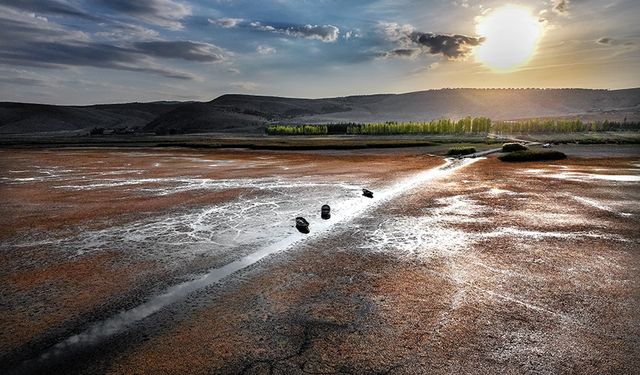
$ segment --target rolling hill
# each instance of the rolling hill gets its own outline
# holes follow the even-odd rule
[[[85,106],[63,106],[23,103],[1,102],[0,107],[0,134],[17,134],[52,132],[65,132],[84,131],[95,127],[110,128],[125,128],[132,129],[137,127],[141,128],[165,113],[185,104],[173,102],[133,103]]]
[[[208,132],[253,133],[260,132],[268,123],[309,123],[404,121],[417,121],[441,118],[458,118],[468,115],[489,117],[495,120],[509,120],[544,117],[564,118],[569,117],[579,117],[585,120],[640,120],[640,88],[620,90],[558,89],[449,89],[422,91],[403,94],[387,94],[316,99],[285,98],[269,96],[223,95],[209,102],[193,102],[181,103],[171,102],[137,103],[84,106],[60,106],[14,103],[0,103],[0,134],[87,130],[94,127],[114,128],[119,127],[133,128],[140,127],[143,131],[162,133],[168,132],[193,133]]]

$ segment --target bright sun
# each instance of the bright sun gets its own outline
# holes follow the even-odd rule
[[[538,41],[542,33],[542,25],[527,7],[512,5],[504,5],[479,18],[476,30],[477,34],[485,38],[484,42],[475,49],[476,60],[497,71],[508,71],[526,63],[535,52]]]

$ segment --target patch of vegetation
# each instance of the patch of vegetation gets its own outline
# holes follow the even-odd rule
[[[452,156],[457,155],[467,155],[472,154],[476,152],[476,150],[474,147],[464,146],[459,146],[451,148],[450,148],[446,154]]]
[[[383,123],[361,124],[355,124],[347,127],[347,134],[376,135],[396,135],[419,134],[485,134],[489,132],[491,127],[491,119],[484,117],[479,117],[473,118],[468,116],[457,121],[453,121],[449,119],[443,119],[426,122],[398,122],[392,121]]]
[[[519,143],[507,143],[502,146],[502,152],[507,152],[524,151],[529,149],[525,146]]]
[[[291,135],[310,134],[377,135],[413,135],[417,134],[430,135],[454,135],[471,134],[475,135],[480,134],[486,135],[490,130],[491,126],[491,119],[484,117],[479,117],[473,118],[468,116],[457,121],[447,119],[442,119],[424,122],[402,122],[390,121],[382,123],[369,123],[365,124],[351,123],[319,125],[273,125],[266,128],[267,135]]]
[[[295,126],[287,125],[275,125],[266,127],[266,133],[269,135],[324,135],[328,134],[328,127],[325,125],[293,125]]]
[[[100,127],[95,127],[91,129],[89,133],[91,135],[103,135],[105,129]]]
[[[606,121],[584,122],[579,119],[529,119],[531,120],[508,121],[494,122],[491,128],[494,133],[501,134],[545,133],[572,133],[622,131],[640,131],[640,123],[636,122],[619,122],[604,120]]]
[[[560,160],[568,158],[564,153],[558,151],[542,150],[527,150],[525,151],[517,151],[513,152],[503,155],[499,156],[498,159],[505,162],[520,162],[535,161],[539,161]]]
[[[389,121],[382,123],[337,123],[322,125],[303,125],[287,124],[273,125],[266,128],[266,134],[271,135],[316,135],[320,134],[341,135],[428,135],[439,136],[446,135],[485,136],[491,133],[495,135],[518,134],[525,137],[535,134],[535,139],[541,135],[562,135],[575,134],[588,135],[597,140],[601,133],[618,131],[635,132],[640,132],[640,122],[617,122],[607,121],[583,122],[579,119],[538,119],[494,122],[490,119],[485,117],[473,117],[467,116],[456,121],[449,119],[440,119],[431,121],[405,122]]]

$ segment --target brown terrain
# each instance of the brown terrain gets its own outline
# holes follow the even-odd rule
[[[338,160],[335,156],[297,153],[279,154],[233,151],[201,152],[154,150],[114,150],[16,151],[2,151],[0,171],[3,180],[0,186],[0,232],[2,265],[1,269],[3,304],[0,310],[3,329],[0,333],[0,357],[18,355],[43,338],[57,339],[60,335],[86,323],[87,315],[111,313],[140,300],[149,288],[155,290],[194,268],[192,261],[181,264],[179,270],[169,269],[157,259],[141,259],[128,248],[111,249],[108,243],[96,253],[62,254],[56,240],[78,236],[84,233],[127,224],[150,217],[223,203],[247,195],[265,195],[251,186],[201,188],[197,185],[211,180],[256,179],[277,176],[284,179],[300,177],[331,182],[358,180],[384,181],[402,176],[422,168],[437,166],[441,160],[420,155],[343,155]],[[154,242],[149,241],[144,245],[152,247]]]
[[[616,154],[571,146],[568,160],[542,163],[505,164],[493,157],[479,158],[382,199],[378,191],[388,191],[426,170],[441,168],[442,158],[428,155],[429,150],[292,153],[273,152],[98,149],[42,151],[0,150],[0,248],[1,308],[0,360],[10,373],[209,374],[245,373],[250,374],[632,374],[640,371],[640,155],[637,150]],[[85,349],[64,345],[52,353],[48,348],[99,321],[136,306],[179,282],[188,281],[251,253],[274,237],[298,236],[288,223],[300,212],[311,219],[311,235],[217,282],[204,286],[113,335],[97,335]],[[321,225],[310,213],[329,201],[340,223],[315,236],[313,230]],[[362,186],[373,187],[375,199],[359,198],[366,207],[343,220],[339,215]]]

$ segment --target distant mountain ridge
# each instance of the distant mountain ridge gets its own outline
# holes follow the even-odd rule
[[[421,121],[443,118],[456,119],[468,115],[489,117],[495,120],[509,120],[546,117],[577,117],[587,120],[640,120],[640,88],[618,90],[562,89],[447,89],[423,91],[401,94],[385,94],[315,99],[308,99],[230,94],[221,96],[209,102],[169,102],[133,103],[81,106],[62,106],[0,102],[0,134],[88,130],[95,127],[114,128],[139,128],[145,132],[165,133],[170,131],[184,133],[207,132],[251,133],[261,132],[268,123],[298,123],[302,124],[319,123],[405,121]]]

